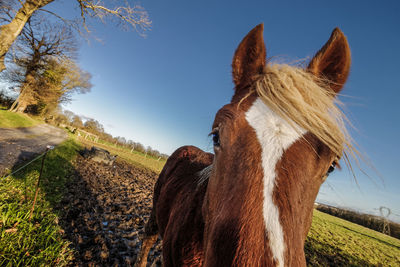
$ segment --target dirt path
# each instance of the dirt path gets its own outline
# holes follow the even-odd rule
[[[62,129],[46,124],[42,124],[34,127],[24,128],[0,128],[0,175],[5,173],[15,165],[20,162],[25,161],[44,151],[47,145],[55,145],[60,143],[67,138],[67,133]]]
[[[144,232],[144,226],[148,219],[152,204],[153,188],[158,175],[152,171],[138,168],[121,161],[115,162],[113,166],[93,162],[78,155],[76,166],[76,170],[72,177],[71,182],[67,187],[68,191],[60,205],[61,214],[60,223],[65,232],[64,237],[70,240],[72,248],[77,252],[71,266],[133,266],[141,243],[141,237]],[[159,240],[149,254],[148,266],[161,266],[161,243]]]

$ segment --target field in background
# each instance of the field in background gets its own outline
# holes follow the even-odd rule
[[[100,139],[97,143],[89,139],[85,139],[84,137],[76,137],[80,142],[89,147],[94,146],[102,148],[108,150],[111,154],[116,155],[126,161],[136,166],[141,167],[147,168],[156,172],[160,173],[162,169],[166,162],[166,160],[161,158],[156,158],[134,150],[133,151],[127,148],[117,145],[112,144],[104,141]]]
[[[367,228],[315,210],[314,211],[312,226],[307,238],[305,246],[306,257],[309,266],[400,266],[400,240],[383,234]]]
[[[0,128],[12,128],[25,127],[29,127],[42,123],[38,120],[36,120],[24,114],[10,112],[6,110],[4,110],[0,105]]]
[[[320,211],[343,219],[357,224],[379,232],[383,232],[393,237],[400,239],[400,223],[396,223],[392,221],[386,220],[384,217],[367,214],[360,213],[355,211],[342,208],[335,207],[319,203],[316,205],[316,209]]]

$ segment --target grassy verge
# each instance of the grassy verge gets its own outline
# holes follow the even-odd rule
[[[166,162],[165,158],[159,160],[153,157],[144,154],[137,151],[132,151],[127,148],[116,146],[110,143],[105,142],[99,139],[99,142],[95,142],[82,138],[77,139],[84,144],[88,146],[96,146],[108,150],[111,154],[115,154],[119,157],[131,164],[140,167],[149,169],[156,172],[156,173],[160,173],[162,169]]]
[[[400,240],[344,220],[315,210],[314,211],[312,226],[306,241],[305,250],[309,266],[400,266]]]
[[[69,242],[62,239],[62,230],[58,224],[58,214],[53,208],[62,198],[65,185],[73,168],[72,163],[80,146],[73,139],[69,139],[50,152],[46,156],[39,194],[31,222],[28,221],[34,195],[36,182],[40,171],[41,159],[38,160],[13,176],[6,179],[0,180],[0,266],[65,266],[71,258],[73,252],[68,248]]]
[[[11,128],[26,127],[30,127],[38,124],[41,122],[38,120],[36,120],[24,114],[10,112],[6,110],[2,109],[0,109],[0,128]]]

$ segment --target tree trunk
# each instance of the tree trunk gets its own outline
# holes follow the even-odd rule
[[[17,105],[19,101],[20,96],[18,96],[9,109],[9,111],[14,112],[15,112],[15,111],[17,107]]]
[[[10,23],[0,26],[0,72],[4,70],[5,68],[4,62],[6,54],[13,43],[18,36],[21,32],[25,24],[35,11],[44,6],[55,0],[27,0],[23,5],[18,11],[15,16]]]
[[[28,105],[28,102],[21,100],[18,103],[17,108],[16,106],[15,112],[21,113],[25,112],[26,109]]]
[[[16,112],[23,113],[28,105],[28,97],[26,94],[26,90],[24,89],[22,89],[18,97],[14,102],[10,108],[9,110],[12,112]]]
[[[28,75],[26,80],[22,86],[21,85],[21,90],[19,95],[15,101],[10,108],[10,111],[23,113],[27,107],[28,105],[33,104],[34,100],[31,89],[32,85],[33,76],[29,75]]]

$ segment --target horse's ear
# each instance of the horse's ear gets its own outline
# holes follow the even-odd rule
[[[351,62],[351,54],[349,46],[347,40],[345,36],[339,28],[335,28],[332,33],[330,38],[327,42],[321,49],[314,57],[311,61],[308,66],[308,70],[312,73],[318,77],[323,78],[327,78],[330,82],[330,87],[335,93],[339,93],[347,79],[349,74]]]
[[[264,42],[263,37],[263,24],[259,24],[249,32],[239,45],[234,55],[232,64],[232,68],[233,80],[237,88],[240,85],[244,85],[250,82],[253,76],[262,72],[265,66],[266,62],[266,51]]]

